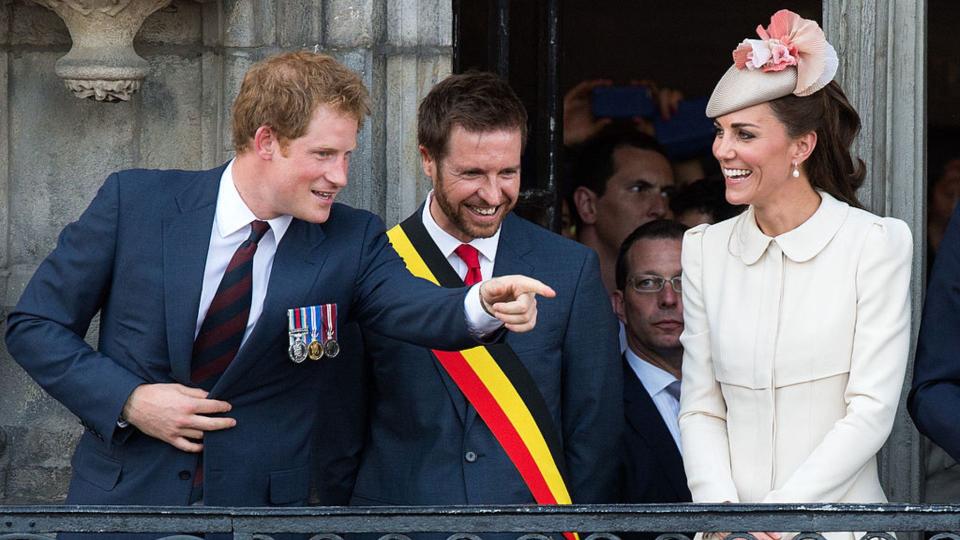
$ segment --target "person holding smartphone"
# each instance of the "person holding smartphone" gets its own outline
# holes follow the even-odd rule
[[[859,117],[834,79],[839,60],[817,23],[784,9],[773,15],[769,28],[758,27],[761,40],[746,39],[733,53],[735,63],[717,84],[706,110],[717,128],[712,150],[723,171],[728,202],[750,206],[736,218],[691,229],[683,240],[682,263],[684,319],[681,410],[679,421],[685,470],[694,502],[779,503],[836,502],[877,503],[886,500],[878,478],[876,455],[891,431],[907,364],[910,334],[909,289],[913,240],[909,228],[900,220],[876,216],[864,210],[855,195],[865,176],[864,163],[851,157],[850,146],[860,127]],[[779,532],[754,533],[762,540],[780,538]],[[853,538],[852,533],[830,533],[829,538]]]

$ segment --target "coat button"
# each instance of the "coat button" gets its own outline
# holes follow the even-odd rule
[[[469,463],[473,463],[477,460],[477,456],[478,457],[476,453],[472,451],[467,451],[464,455],[464,459]]]
[[[191,474],[188,470],[184,470],[179,472],[178,477],[182,480],[188,480],[191,478]]]

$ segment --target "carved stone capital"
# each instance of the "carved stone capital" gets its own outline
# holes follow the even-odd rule
[[[53,11],[64,20],[74,42],[69,53],[57,61],[54,71],[64,80],[67,87],[78,97],[110,102],[127,100],[138,90],[149,69],[148,63],[136,53],[133,47],[133,40],[145,19],[154,12],[170,4],[172,0],[32,0]]]

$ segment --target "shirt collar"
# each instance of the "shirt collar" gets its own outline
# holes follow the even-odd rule
[[[759,260],[771,242],[776,242],[788,258],[797,263],[808,261],[821,252],[835,235],[845,220],[849,210],[849,205],[822,191],[818,191],[822,201],[815,213],[803,223],[794,229],[775,237],[768,236],[762,232],[756,222],[755,212],[752,206],[737,218],[729,243],[730,254],[740,257],[744,264],[751,265]]]
[[[648,393],[652,397],[663,391],[672,383],[679,380],[670,373],[642,359],[637,355],[628,347],[625,353],[626,359]]]
[[[445,258],[449,258],[458,246],[464,243],[443,230],[435,221],[430,211],[433,194],[432,190],[428,193],[422,214],[422,221],[427,231]],[[468,243],[478,250],[481,255],[492,263],[495,259],[502,226],[497,229],[495,234],[486,238],[475,238]]]
[[[235,185],[232,173],[233,159],[222,172],[219,188],[215,218],[215,225],[221,237],[225,238],[239,231],[258,218],[253,213],[242,199]],[[278,245],[292,221],[292,216],[284,215],[267,220]]]

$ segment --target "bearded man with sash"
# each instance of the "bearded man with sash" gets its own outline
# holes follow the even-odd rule
[[[351,502],[356,505],[536,504],[601,503],[615,499],[618,446],[622,423],[622,379],[615,318],[601,279],[596,253],[512,214],[520,190],[521,156],[526,136],[527,116],[524,107],[507,83],[486,72],[450,76],[435,86],[418,108],[418,139],[423,168],[434,186],[423,206],[387,234],[411,272],[446,287],[458,287],[497,275],[521,273],[551,284],[557,298],[539,300],[536,330],[522,335],[507,334],[496,344],[460,351],[440,351],[409,345],[365,329],[365,350],[372,363],[371,425]]]

